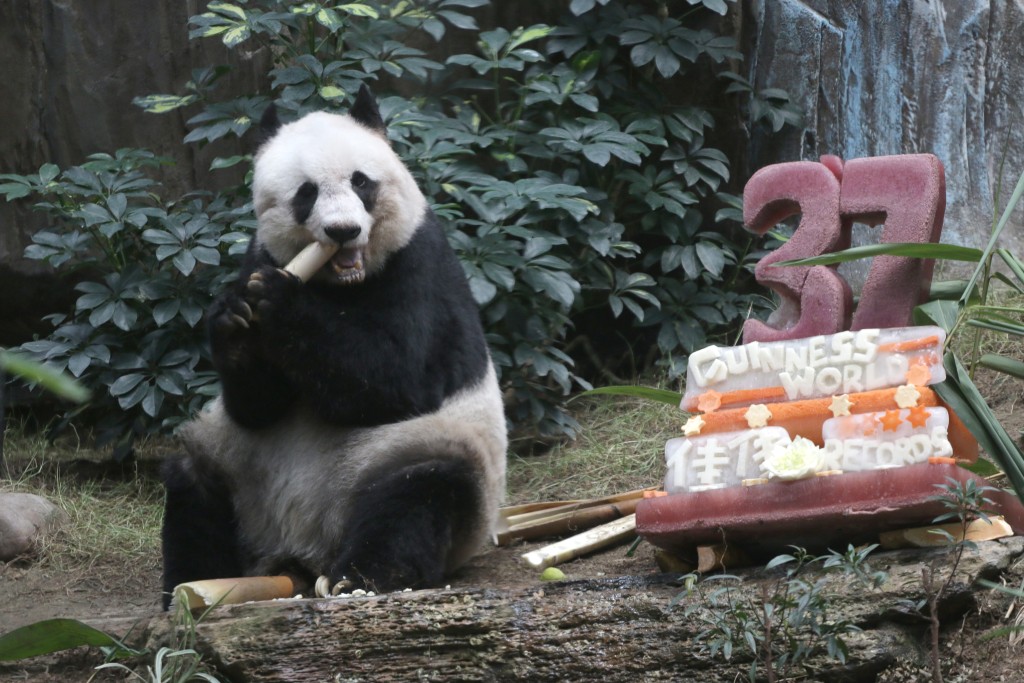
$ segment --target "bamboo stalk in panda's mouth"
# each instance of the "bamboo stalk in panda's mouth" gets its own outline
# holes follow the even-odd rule
[[[314,241],[308,245],[301,251],[285,266],[284,270],[294,275],[304,282],[308,280],[333,257],[339,248],[337,244],[327,245]]]

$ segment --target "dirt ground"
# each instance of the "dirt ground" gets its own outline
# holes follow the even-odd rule
[[[59,617],[75,618],[91,623],[119,624],[126,633],[133,620],[146,618],[159,611],[160,558],[129,567],[101,561],[71,573],[60,573],[44,565],[26,563],[0,564],[0,633],[44,619]],[[1007,636],[989,637],[990,630],[1018,619],[1017,609],[1007,607],[1007,600],[993,599],[968,613],[960,623],[944,625],[943,648],[947,681],[1024,681],[1024,645],[1012,644]],[[93,678],[93,668],[103,660],[98,650],[78,649],[54,656],[40,657],[20,662],[0,663],[0,681],[63,681],[124,680],[108,672]],[[543,543],[491,549],[478,557],[449,581],[453,587],[487,586],[515,588],[538,584],[538,574],[519,563],[518,555]],[[632,556],[627,556],[625,545],[561,566],[568,578],[587,578],[657,573],[653,547],[643,542]],[[1024,428],[1021,382],[1015,379],[982,377],[978,380],[992,407],[1009,433],[1018,438]],[[878,680],[893,683],[930,680],[928,672],[908,661],[883,673]]]

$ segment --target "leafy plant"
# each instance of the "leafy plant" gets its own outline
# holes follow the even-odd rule
[[[112,669],[125,672],[130,679],[151,683],[188,683],[192,681],[206,681],[210,683],[219,683],[219,679],[210,673],[200,654],[195,649],[197,625],[215,605],[196,617],[186,608],[180,607],[175,616],[176,624],[172,645],[161,647],[156,653],[133,648],[125,644],[126,637],[120,639],[77,620],[64,618],[49,619],[23,626],[0,636],[0,661],[14,661],[84,646],[97,647],[103,652],[107,661],[98,666],[97,670]],[[152,655],[152,664],[145,663],[144,673],[115,660],[120,659],[142,660]]]
[[[191,21],[191,37],[220,39],[229,49],[256,49],[269,54],[271,94],[282,111],[297,116],[316,109],[341,107],[362,82],[372,82],[394,146],[412,170],[444,220],[480,306],[514,423],[546,434],[573,433],[575,422],[560,408],[563,397],[576,387],[589,387],[587,376],[615,372],[622,361],[603,348],[580,363],[591,339],[610,340],[625,358],[630,348],[654,348],[672,374],[683,370],[677,358],[704,344],[708,337],[731,329],[761,303],[743,287],[757,256],[749,237],[711,227],[704,217],[716,201],[728,203],[718,219],[734,217],[733,198],[721,193],[730,177],[727,157],[710,142],[716,123],[709,109],[683,94],[699,68],[723,71],[724,60],[740,58],[731,38],[694,25],[702,12],[725,13],[725,0],[690,0],[650,6],[613,0],[573,0],[560,24],[479,30],[474,52],[446,55],[441,40],[452,30],[478,30],[472,10],[489,4],[488,0],[426,0],[396,4],[370,1],[344,4],[261,0],[247,3],[212,2]],[[142,96],[135,101],[150,112],[197,106],[186,141],[202,143],[244,135],[270,99],[259,94],[218,100],[215,89],[230,73],[226,66],[196,68],[184,94]],[[792,121],[792,108],[783,92],[766,93],[755,117],[768,121],[772,112]],[[224,167],[245,159],[240,155],[213,162]]]
[[[189,21],[191,38],[220,40],[229,49],[259,50],[270,58],[269,93],[222,97],[217,90],[232,74],[226,65],[200,65],[179,94],[141,95],[135,103],[153,113],[189,108],[187,144],[221,144],[235,154],[214,159],[213,169],[250,163],[251,142],[230,150],[230,141],[246,134],[273,98],[287,118],[318,109],[340,109],[363,82],[373,83],[392,141],[443,218],[479,305],[514,424],[533,435],[573,434],[576,424],[562,407],[565,396],[593,379],[663,365],[674,378],[685,368],[680,358],[735,327],[762,303],[746,286],[759,253],[750,237],[732,230],[738,199],[724,191],[730,179],[728,159],[713,143],[717,120],[687,85],[704,73],[728,73],[724,61],[740,58],[731,38],[716,33],[704,19],[726,13],[726,0],[688,0],[647,5],[616,0],[574,0],[558,24],[479,29],[473,12],[489,0],[420,0],[402,3],[264,0],[236,3],[215,0]],[[74,309],[47,316],[54,332],[20,348],[31,358],[68,371],[94,392],[91,404],[66,413],[57,428],[76,419],[95,426],[100,441],[115,441],[118,458],[129,452],[135,436],[171,429],[217,391],[199,324],[202,312],[236,270],[236,258],[255,227],[247,188],[163,200],[154,178],[163,160],[144,150],[121,150],[64,170],[47,163],[36,174],[0,176],[0,191],[10,200],[34,197],[52,224],[36,234],[26,253],[72,278],[79,294]],[[751,118],[774,128],[794,117],[784,92],[756,93],[733,73],[729,89],[751,100]],[[474,51],[446,55],[451,30],[477,32]]]
[[[199,324],[206,306],[230,276],[234,258],[243,250],[251,222],[249,206],[232,207],[228,195],[212,198],[196,195],[165,203],[156,194],[157,184],[148,174],[164,162],[145,150],[119,150],[115,155],[95,154],[84,164],[63,171],[49,163],[34,175],[0,175],[0,190],[10,199],[33,195],[43,199],[35,204],[52,222],[34,235],[25,256],[45,262],[66,274],[79,294],[73,310],[45,316],[55,329],[48,337],[23,344],[18,351],[23,357],[68,373],[93,392],[91,401],[64,414],[63,425],[77,418],[95,426],[99,443],[117,440],[116,458],[129,453],[133,437],[171,427],[196,410],[215,389]]]
[[[757,590],[742,589],[742,579],[734,575],[714,575],[698,580],[695,574],[685,577],[686,590],[675,599],[675,604],[684,598],[696,598],[686,609],[686,616],[695,618],[706,626],[695,638],[712,657],[722,656],[728,662],[738,650],[746,650],[750,658],[747,676],[752,682],[764,677],[771,681],[789,677],[794,671],[807,666],[810,659],[823,654],[843,664],[848,651],[843,637],[860,629],[845,619],[831,619],[829,597],[825,591],[828,573],[839,572],[853,576],[869,587],[878,587],[887,579],[885,572],[872,572],[865,559],[876,546],[857,548],[851,547],[844,553],[831,552],[827,555],[814,557],[801,548],[794,548],[794,553],[777,556],[766,565],[765,571],[783,570],[775,580],[761,581]],[[822,570],[810,577],[808,570],[818,563]]]

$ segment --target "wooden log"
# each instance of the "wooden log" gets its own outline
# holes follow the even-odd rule
[[[699,680],[704,683],[745,680],[750,661],[738,646],[731,661],[709,655],[695,638],[706,625],[685,612],[699,597],[687,596],[674,606],[671,601],[682,593],[677,574],[548,583],[514,589],[480,588],[417,591],[359,598],[277,601],[225,606],[212,611],[196,628],[198,646],[232,682],[278,683],[320,681],[520,681],[541,682],[598,680],[604,683]],[[848,638],[847,666],[824,662],[816,665],[814,680],[871,680],[895,659],[914,651],[919,635],[916,624],[888,620],[894,605],[923,598],[919,572],[926,563],[942,575],[949,571],[952,555],[941,549],[891,551],[873,560],[888,570],[889,580],[878,590],[860,589],[842,574],[827,575],[824,588],[836,615],[863,626],[864,631]],[[958,577],[940,605],[950,620],[971,605],[976,577],[997,578],[1024,550],[1022,538],[985,542],[966,552],[957,569]],[[777,580],[753,573],[736,586],[737,598],[762,594],[761,582]],[[154,651],[162,643],[153,638],[148,645]]]

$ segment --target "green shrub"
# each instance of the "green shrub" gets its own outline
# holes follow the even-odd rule
[[[480,30],[474,52],[443,55],[449,30],[478,30],[472,11],[489,4],[488,0],[332,3],[254,0],[247,3],[209,2],[207,11],[190,19],[193,39],[218,38],[231,49],[259,50],[270,57],[269,90],[285,117],[320,109],[342,109],[361,83],[369,82],[377,95],[393,143],[444,220],[480,307],[514,424],[535,434],[572,434],[576,424],[560,407],[566,395],[592,378],[621,372],[615,355],[640,355],[626,371],[648,368],[655,357],[673,376],[682,372],[688,352],[731,330],[761,304],[745,287],[757,255],[750,237],[712,224],[736,218],[738,199],[723,192],[730,178],[728,158],[708,141],[716,121],[692,84],[715,70],[726,72],[720,93],[739,92],[750,105],[752,124],[778,128],[794,118],[784,92],[756,92],[742,77],[725,71],[725,61],[740,58],[732,39],[709,29],[728,8],[724,0],[691,0],[651,4],[611,0],[572,0],[560,24]],[[105,325],[119,327],[118,338],[99,345],[112,350],[76,363],[97,366],[96,380],[146,424],[170,424],[189,408],[196,388],[212,388],[193,317],[230,272],[224,257],[238,227],[251,228],[247,206],[217,198],[164,209],[140,187],[126,197],[139,219],[122,234],[136,250],[127,262],[157,262],[163,288],[150,293],[129,278],[136,270],[114,273],[108,253],[102,280],[85,283],[76,313],[56,321],[65,327],[95,316],[96,331],[79,328],[75,339],[60,331],[29,348],[62,362],[58,344],[82,345]],[[194,107],[186,142],[204,144],[245,134],[271,99],[261,94],[218,100],[217,84],[231,77],[227,66],[207,65],[195,70],[184,95],[149,95],[135,101],[152,113]],[[82,252],[69,235],[92,235],[99,214],[77,217],[88,227],[40,234],[35,248]],[[208,226],[186,239],[170,228],[155,242],[154,225]],[[139,312],[158,308],[168,316],[141,330]],[[248,143],[238,146],[239,155],[215,160],[215,168],[247,161]],[[134,366],[114,365],[112,344],[132,355]],[[103,215],[122,208],[92,199]],[[203,264],[190,274],[190,257]],[[170,314],[177,296],[183,303]]]
[[[174,427],[217,391],[200,324],[205,308],[229,278],[253,226],[250,207],[230,208],[227,195],[212,198],[197,194],[166,205],[154,193],[158,186],[147,174],[164,161],[143,150],[119,150],[115,155],[95,154],[85,164],[62,171],[50,163],[34,175],[2,175],[0,189],[10,199],[33,195],[47,198],[34,206],[47,214],[51,224],[36,233],[24,255],[45,262],[77,281],[75,310],[46,316],[55,328],[47,338],[24,343],[19,349],[31,358],[68,372],[94,391],[92,401],[63,415],[62,424],[75,420],[93,426],[99,443],[116,442],[115,456],[127,454],[134,437]]]

